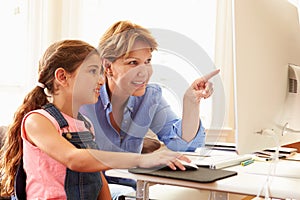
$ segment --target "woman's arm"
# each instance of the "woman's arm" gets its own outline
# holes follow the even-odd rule
[[[182,139],[186,141],[186,142],[190,142],[196,135],[198,131],[200,123],[200,99],[198,103],[197,101],[193,101],[193,97],[190,96],[189,92],[186,92],[184,96],[183,103],[182,123]]]
[[[210,97],[213,91],[213,87],[211,82],[209,82],[209,79],[218,74],[220,70],[218,69],[200,78],[195,80],[185,93],[183,101],[183,105],[182,128],[182,138],[186,141],[188,142],[192,140],[196,135],[198,131],[200,123],[200,102],[202,98],[206,98]]]
[[[176,151],[193,151],[197,148],[203,146],[205,141],[205,131],[198,116],[199,124],[197,128],[198,132],[197,132],[195,137],[189,142],[182,138],[182,118],[179,118],[174,112],[171,107],[166,100],[158,90],[151,93],[146,97],[154,97],[159,101],[154,105],[157,105],[155,112],[151,121],[150,129],[158,136],[159,140],[163,141],[166,146],[170,149]],[[194,109],[199,112],[199,107],[198,109]]]
[[[78,149],[60,135],[58,134],[56,129],[49,119],[37,113],[33,113],[26,118],[25,124],[26,136],[29,142],[36,146],[48,155],[72,170],[83,172],[89,172],[100,171],[114,168],[151,167],[159,165],[168,165],[175,170],[175,165],[181,169],[184,169],[183,165],[176,159],[184,160],[189,162],[190,160],[186,157],[176,152],[168,151],[160,151],[150,154],[143,154],[143,155],[131,153],[110,152],[91,149]]]

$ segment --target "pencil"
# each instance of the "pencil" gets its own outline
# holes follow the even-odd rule
[[[246,166],[254,162],[254,159],[250,159],[242,162],[241,163],[242,166]]]

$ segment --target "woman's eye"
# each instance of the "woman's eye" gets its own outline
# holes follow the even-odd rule
[[[138,64],[137,61],[131,61],[127,64],[133,65],[137,65]]]
[[[147,59],[149,60],[146,60],[145,64],[150,64],[151,63],[151,59]]]

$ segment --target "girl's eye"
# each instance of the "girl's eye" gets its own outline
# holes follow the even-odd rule
[[[98,70],[96,69],[92,69],[89,71],[93,74],[97,74],[98,72]]]

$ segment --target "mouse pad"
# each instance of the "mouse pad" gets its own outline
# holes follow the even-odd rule
[[[237,175],[237,172],[233,171],[226,170],[220,169],[212,169],[208,168],[200,167],[196,170],[178,171],[176,171],[161,169],[161,167],[157,167],[155,168],[132,168],[128,169],[129,172],[137,174],[141,174],[157,176],[166,178],[170,178],[184,180],[197,182],[204,183],[210,183],[218,180]]]

